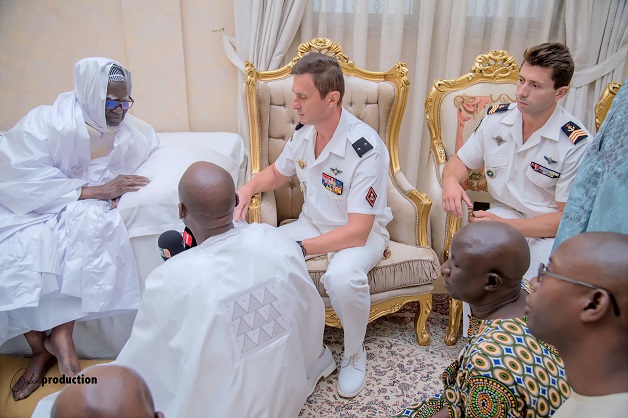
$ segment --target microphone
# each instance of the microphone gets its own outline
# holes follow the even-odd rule
[[[158,239],[158,245],[162,259],[165,261],[187,249],[184,245],[183,237],[181,233],[177,231],[173,230],[168,230],[160,235]]]
[[[188,249],[197,246],[197,243],[195,238],[193,235],[191,230],[186,226],[183,233],[183,241],[184,249]]]

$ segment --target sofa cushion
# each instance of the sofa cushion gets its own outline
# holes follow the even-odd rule
[[[141,175],[149,178],[151,182],[136,192],[123,194],[117,208],[125,224],[130,238],[163,233],[167,230],[183,230],[183,222],[179,219],[178,206],[178,184],[182,175],[191,164],[197,161],[206,161],[219,165],[230,173],[236,185],[242,176],[241,167],[244,161],[244,146],[241,138],[238,134],[223,132],[202,133],[196,132],[184,132],[180,133],[167,133],[159,134],[161,144],[137,170],[134,174]]]

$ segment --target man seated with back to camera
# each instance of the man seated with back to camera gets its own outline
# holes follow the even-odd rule
[[[187,169],[179,183],[179,215],[196,240],[198,245],[173,257],[153,271],[146,280],[146,289],[129,339],[115,363],[131,367],[144,377],[155,398],[156,406],[168,416],[179,417],[240,415],[262,417],[296,417],[319,379],[333,372],[335,365],[331,351],[323,345],[324,305],[308,273],[299,246],[286,235],[269,225],[233,222],[233,211],[238,201],[233,180],[227,171],[209,162],[196,162]]]
[[[553,418],[623,417],[628,413],[628,259],[628,235],[614,232],[586,232],[567,239],[554,251],[547,266],[541,264],[536,278],[531,281],[533,292],[527,296],[527,312],[530,331],[536,336],[556,346],[564,361],[569,383],[572,388],[572,395],[558,410]]]
[[[556,350],[531,334],[526,323],[525,308],[526,296],[531,290],[528,282],[522,279],[530,260],[528,245],[523,235],[510,225],[496,222],[472,223],[462,228],[453,236],[449,258],[442,266],[445,288],[451,297],[470,304],[472,314],[468,341],[457,360],[446,369],[442,376],[444,391],[432,398],[406,409],[399,417],[517,417],[550,417],[570,395],[570,388],[566,379],[563,363]]]
[[[469,169],[477,169],[483,166],[489,192],[495,202],[489,210],[469,211],[469,222],[490,220],[510,224],[519,230],[527,239],[530,247],[531,261],[523,277],[527,279],[534,277],[538,264],[548,259],[574,177],[590,143],[590,136],[581,122],[556,103],[567,95],[574,70],[573,60],[567,47],[559,43],[544,43],[525,50],[517,85],[517,103],[499,105],[491,107],[477,129],[446,165],[443,172],[443,208],[450,214],[461,218],[463,201],[471,210],[473,205],[462,186],[467,180]]]

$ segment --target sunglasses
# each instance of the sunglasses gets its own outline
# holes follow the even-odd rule
[[[544,276],[548,276],[569,283],[585,287],[596,290],[601,291],[607,294],[612,303],[615,315],[618,316],[620,315],[619,307],[615,298],[612,292],[606,289],[584,282],[568,278],[564,276],[551,272],[544,263],[540,263],[537,275],[537,281],[540,285]]]
[[[116,109],[119,105],[123,110],[127,110],[129,109],[133,106],[134,102],[133,98],[129,98],[129,100],[123,100],[125,101],[117,100],[106,100],[105,103],[105,109],[110,110]]]

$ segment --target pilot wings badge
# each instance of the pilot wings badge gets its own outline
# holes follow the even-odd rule
[[[501,146],[505,141],[502,137],[498,135],[499,136],[497,136],[493,138],[496,142],[498,146]]]

